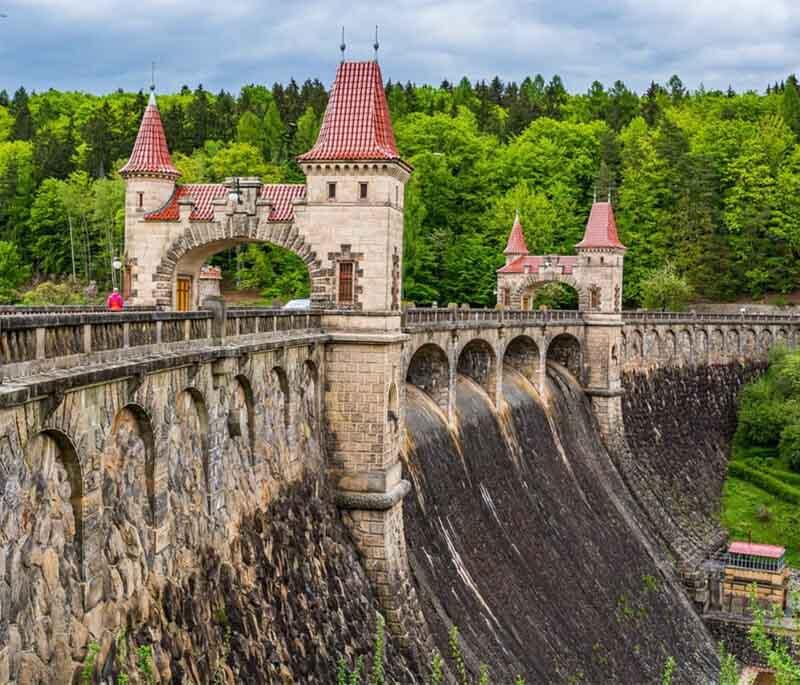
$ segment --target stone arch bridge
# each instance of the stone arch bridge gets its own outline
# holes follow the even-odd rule
[[[60,603],[47,620],[53,659],[69,660],[92,640],[119,629],[114,622],[132,607],[152,574],[179,576],[191,558],[210,545],[223,550],[248,508],[264,506],[282,486],[315,471],[326,470],[370,576],[393,624],[402,619],[402,579],[406,566],[401,502],[409,487],[402,479],[398,453],[404,425],[405,386],[409,382],[430,395],[448,419],[453,413],[455,380],[459,373],[476,381],[495,405],[501,403],[503,369],[515,368],[541,388],[548,360],[567,366],[591,396],[602,430],[619,428],[620,375],[627,370],[762,360],[775,344],[798,345],[800,318],[778,315],[731,316],[632,312],[599,323],[581,312],[447,309],[417,309],[395,314],[216,308],[190,312],[167,312],[144,308],[115,314],[85,310],[0,312],[0,497],[5,510],[0,555],[12,565],[0,580],[0,595],[11,598],[8,577],[26,577],[31,597]],[[37,641],[37,600],[16,599],[0,604],[0,629],[12,638],[0,658],[0,673],[13,672],[22,652]]]

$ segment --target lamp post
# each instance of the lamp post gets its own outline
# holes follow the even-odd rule
[[[116,255],[112,260],[111,267],[112,265],[112,287],[118,287],[119,272],[122,267],[122,263]]]

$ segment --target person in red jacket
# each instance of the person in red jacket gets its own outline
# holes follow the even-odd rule
[[[112,292],[107,299],[107,306],[109,310],[116,311],[120,311],[123,309],[124,303],[123,299],[117,288],[115,287]]]

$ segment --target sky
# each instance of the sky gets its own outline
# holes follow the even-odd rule
[[[156,85],[159,92],[173,92],[184,84],[234,92],[245,84],[318,78],[329,86],[339,59],[340,30],[344,24],[347,59],[371,59],[375,25],[380,25],[380,61],[385,79],[438,84],[444,79],[457,82],[464,74],[473,80],[499,75],[505,82],[540,73],[547,79],[557,72],[570,92],[582,92],[596,79],[609,86],[618,78],[641,93],[653,79],[662,83],[677,73],[687,87],[758,89],[800,69],[800,21],[789,0],[487,0],[368,0],[296,0],[292,2],[245,0],[0,0],[0,51],[0,88],[12,92],[20,85],[40,91],[49,88],[103,93],[120,88],[133,92],[150,85],[151,62],[156,61]]]

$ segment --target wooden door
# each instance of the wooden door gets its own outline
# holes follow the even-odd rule
[[[176,299],[176,311],[189,311],[191,303],[192,281],[192,277],[186,276],[179,276],[177,280]]]

